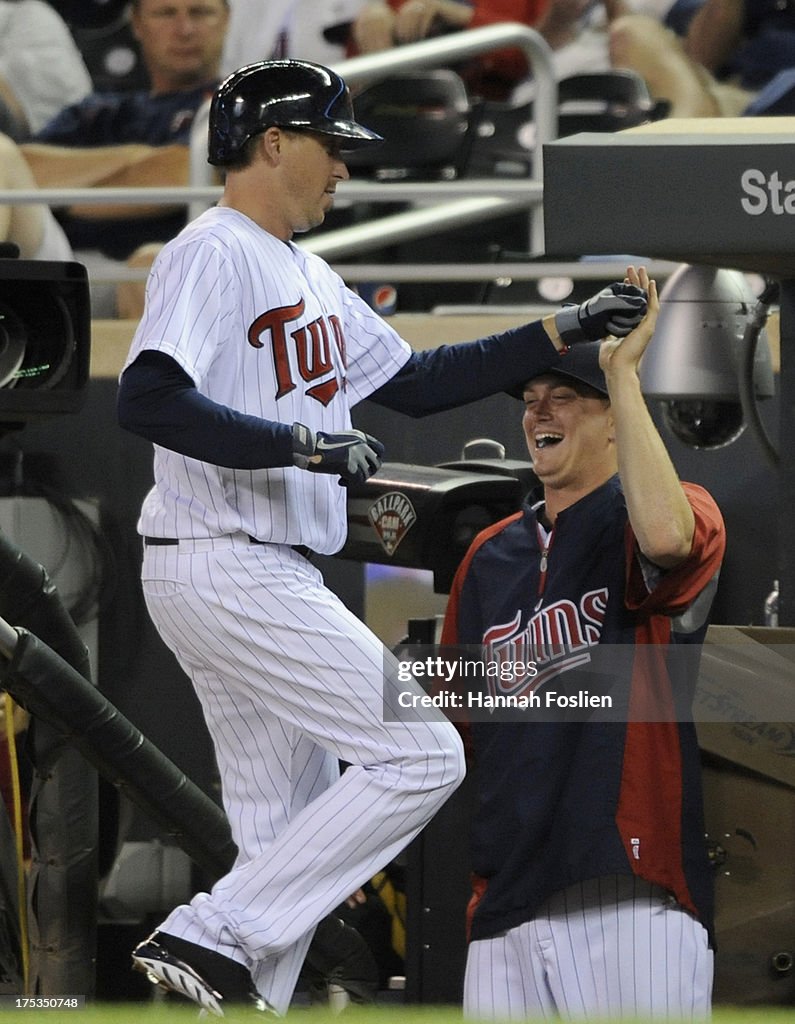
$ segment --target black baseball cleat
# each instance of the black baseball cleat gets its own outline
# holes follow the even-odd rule
[[[152,983],[191,999],[204,1010],[217,1016],[224,1016],[227,1009],[247,1007],[252,1010],[276,1016],[275,1012],[256,991],[250,973],[245,966],[223,955],[194,943],[157,930],[134,949],[132,956],[133,968],[146,974]]]

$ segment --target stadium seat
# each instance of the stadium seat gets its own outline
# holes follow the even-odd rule
[[[99,24],[70,24],[70,29],[85,62],[96,90],[101,91],[112,91],[147,88],[148,76],[141,57],[138,44],[131,31],[126,13],[122,11],[113,21]]]

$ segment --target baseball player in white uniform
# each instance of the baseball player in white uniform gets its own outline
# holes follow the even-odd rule
[[[158,984],[187,996],[214,1015],[237,1003],[284,1013],[316,923],[397,854],[413,838],[460,782],[464,771],[460,740],[449,722],[384,722],[391,654],[325,585],[310,553],[334,554],[346,537],[346,481],[364,480],[379,468],[384,446],[352,426],[350,410],[364,397],[418,416],[506,390],[560,359],[567,344],[613,330],[626,333],[642,317],[647,299],[640,288],[617,284],[578,306],[492,338],[416,354],[320,259],[294,247],[292,236],[322,223],[337,184],[348,176],[340,151],[381,140],[354,120],[349,92],[337,74],[310,62],[287,60],[252,64],[229,76],[214,95],[210,118],[209,160],[227,171],[223,198],[165,246],[151,270],[144,313],[121,377],[119,422],[155,443],[154,486],[144,501],[138,528],[144,537],[143,588],[151,618],[196,688],[213,741],[228,815],[240,856],[227,876],[174,911],[133,953],[134,964]]]

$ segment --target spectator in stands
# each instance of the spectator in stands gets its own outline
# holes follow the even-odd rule
[[[454,31],[507,22],[515,22],[536,27],[550,0],[476,0],[472,3],[454,0],[369,0],[351,25],[350,53],[372,53]],[[528,75],[526,59],[519,50],[502,50],[487,53],[457,68],[472,95],[493,99],[506,99],[515,85]]]
[[[516,22],[536,29],[550,45],[554,71],[558,79],[584,72],[609,70],[611,66],[608,27],[614,19],[631,12],[643,13],[660,23],[679,2],[695,3],[699,0],[606,0],[602,4],[588,0],[442,0],[369,0],[352,25],[350,53],[371,53],[452,31],[508,22]],[[459,69],[471,94],[488,99],[504,100],[510,98],[515,88],[527,80],[528,68],[523,54],[517,50],[502,50],[484,54]]]
[[[93,93],[77,104],[66,108],[36,136],[36,140],[19,147],[38,187],[149,186],[185,185],[188,180],[190,130],[196,112],[218,83],[219,64],[229,13],[228,0],[132,0],[131,9],[132,28],[140,44],[151,82],[150,90],[130,93]],[[183,207],[133,205],[114,207],[98,204],[58,212],[73,248],[97,248],[118,259],[125,258],[142,242],[172,237],[185,221]],[[16,242],[26,257],[38,238],[38,257],[64,259],[60,242],[51,249],[45,244],[58,234],[52,223],[36,224],[36,219],[53,220],[49,210],[33,206],[24,211],[15,208],[5,209],[5,240]],[[6,138],[2,145],[10,188],[30,187],[18,169],[13,145]]]
[[[69,241],[48,207],[44,205],[22,204],[16,205],[0,204],[0,242],[12,242],[18,247],[21,258],[30,259],[71,260],[73,255]],[[0,134],[0,190],[28,190],[36,188],[36,181],[18,145],[6,135]]]
[[[258,60],[293,56],[330,66],[345,57],[345,43],[348,25],[368,0],[268,0],[267,4],[259,0],[234,0],[221,65],[223,75]]]
[[[0,130],[17,141],[22,141],[39,131],[65,104],[78,102],[91,91],[91,79],[77,47],[66,25],[58,13],[43,0],[0,0]]]
[[[704,0],[605,0],[601,3],[594,3],[587,0],[549,0],[545,14],[536,27],[542,33],[553,50],[552,58],[556,76],[560,80],[576,74],[605,72],[622,65],[613,62],[610,50],[610,30],[616,19],[629,14],[640,14],[659,24],[683,25],[683,17],[677,13],[682,4],[695,5]]]
[[[795,6],[775,0],[704,0],[690,20],[686,33],[681,39],[652,20],[633,15],[617,19],[611,27],[611,55],[615,64],[635,70],[645,78],[653,97],[670,101],[672,117],[736,116],[766,111],[768,90],[772,104],[779,82],[783,83],[774,113],[795,115],[795,92],[785,79],[795,66]]]

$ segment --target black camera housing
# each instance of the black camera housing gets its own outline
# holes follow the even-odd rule
[[[81,263],[38,260],[0,259],[0,424],[17,425],[59,414],[75,413],[82,407],[89,376],[91,323],[89,283],[86,269]]]
[[[475,463],[459,462],[435,467],[386,462],[365,484],[348,484],[348,538],[339,556],[358,561],[429,570],[433,573],[434,591],[448,594],[455,573],[471,542],[480,531],[519,510],[535,477],[529,464],[510,460],[481,460]]]

